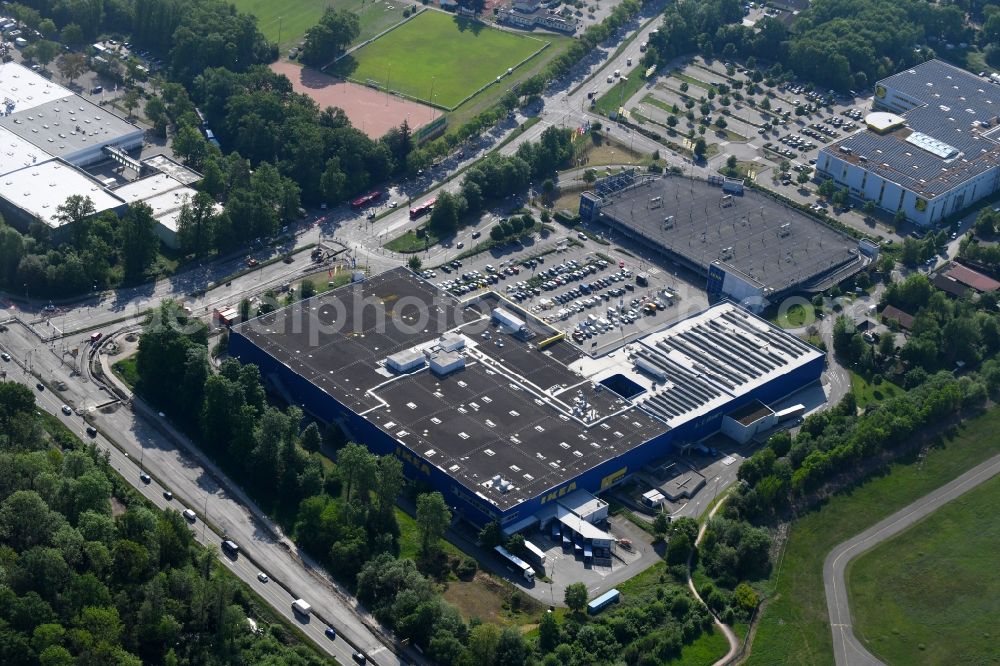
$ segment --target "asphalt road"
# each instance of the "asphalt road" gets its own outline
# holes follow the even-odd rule
[[[234,560],[219,553],[220,559],[280,613],[301,628],[320,648],[343,663],[351,663],[352,648],[348,641],[368,655],[371,663],[397,666],[404,663],[383,644],[384,637],[372,630],[376,623],[355,601],[327,577],[320,566],[296,549],[237,486],[197,452],[176,445],[183,438],[151,410],[144,413],[138,404],[135,412],[122,403],[110,404],[112,397],[86,373],[72,375],[75,366],[65,362],[59,342],[50,346],[40,342],[30,330],[14,321],[8,321],[0,346],[13,357],[11,362],[1,363],[9,381],[18,381],[32,388],[39,406],[60,418],[76,434],[86,441],[85,429],[88,421],[98,428],[97,445],[111,453],[111,463],[118,472],[159,508],[192,509],[198,514],[194,535],[205,545],[217,550],[224,534],[241,545],[242,554]],[[291,612],[291,602],[300,596],[311,603],[317,615],[304,622]],[[328,622],[338,631],[338,638],[332,641],[323,634]],[[267,573],[271,580],[265,584],[257,580],[258,571]],[[76,411],[69,417],[60,412],[63,403]],[[145,469],[153,481],[144,485],[139,475]],[[165,489],[173,492],[173,500],[168,502],[163,496]],[[35,387],[41,378],[46,388],[39,392]],[[66,390],[57,390],[58,382],[64,382]],[[84,343],[79,354],[87,354]]]
[[[897,534],[932,513],[943,504],[958,497],[1000,473],[1000,455],[996,455],[971,469],[955,479],[904,508],[863,532],[834,548],[824,562],[823,574],[829,617],[833,635],[835,661],[838,666],[873,666],[883,664],[867,650],[854,633],[849,605],[845,576],[846,569],[851,560],[889,538]]]

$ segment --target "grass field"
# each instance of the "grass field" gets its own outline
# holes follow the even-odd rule
[[[620,104],[627,104],[628,100],[640,90],[646,83],[639,71],[633,71],[630,76],[621,79],[607,92],[599,98],[593,108],[595,112],[608,116],[618,110]]]
[[[858,406],[864,408],[868,406],[896,396],[902,394],[905,390],[890,381],[884,380],[878,385],[871,384],[863,377],[855,372],[851,371],[851,378],[852,390],[855,395]]]
[[[822,566],[827,553],[836,545],[954,478],[975,465],[1000,451],[1000,442],[995,434],[1000,428],[1000,408],[994,408],[985,414],[964,423],[955,436],[945,439],[920,460],[909,460],[893,466],[889,474],[871,480],[854,490],[834,497],[824,505],[792,524],[786,546],[767,585],[772,599],[764,609],[747,663],[755,666],[833,664],[832,640],[822,579]]]
[[[384,88],[387,81],[390,89],[419,100],[430,101],[439,106],[453,108],[482,86],[494,80],[543,48],[547,42],[532,37],[505,32],[437,11],[425,11],[419,16],[341,60],[328,70],[330,74],[362,83],[372,80]],[[498,86],[510,87],[504,80]]]
[[[136,364],[136,356],[133,355],[116,362],[112,366],[112,370],[130,389],[134,389],[139,379],[139,375]]]
[[[353,11],[360,16],[361,31],[356,43],[362,42],[403,20],[402,10],[409,5],[399,2],[381,2],[358,0],[290,0],[286,2],[277,2],[273,0],[231,0],[239,11],[252,14],[258,18],[258,26],[267,39],[273,42],[280,39],[279,47],[282,56],[287,55],[288,49],[302,41],[307,30],[317,24],[327,6]]]
[[[943,506],[927,518],[861,556],[850,565],[847,576],[851,609],[859,639],[877,656],[889,665],[924,664],[1000,664],[1000,654],[997,650],[1000,577],[995,574],[1000,568],[1000,522],[996,518],[996,509],[1000,504],[1000,477],[995,477],[961,497]]]

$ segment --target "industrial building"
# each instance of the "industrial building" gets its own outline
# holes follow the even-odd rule
[[[23,144],[16,155],[14,164],[23,166],[26,158],[33,164],[57,157],[76,167],[84,167],[107,159],[105,147],[115,147],[127,152],[142,147],[143,130],[130,122],[54,83],[37,73],[16,63],[0,63],[0,95],[2,102],[0,109],[0,145],[10,148],[14,141],[11,135],[20,139]],[[0,174],[9,166],[6,160],[0,160]]]
[[[714,177],[704,180],[671,175],[656,177],[628,172],[598,181],[594,190],[582,193],[579,212],[583,219],[605,223],[612,232],[637,241],[705,277],[710,303],[727,297],[756,313],[764,309],[769,302],[789,293],[822,291],[858,271],[869,260],[855,240],[756,190],[744,188],[742,181]]]
[[[909,220],[923,226],[929,226],[994,193],[1000,185],[1000,146],[997,141],[1000,128],[1000,86],[935,58],[879,81],[875,87],[874,112],[865,117],[866,127],[823,148],[816,162],[820,177],[829,178],[861,200],[874,202],[889,213],[903,212]]]
[[[408,475],[442,492],[455,512],[478,526],[496,519],[507,531],[547,525],[598,557],[610,536],[595,525],[607,517],[607,505],[592,496],[617,484],[658,457],[719,431],[724,415],[749,402],[772,403],[818,380],[824,366],[824,353],[727,301],[600,357],[588,356],[543,322],[491,291],[461,302],[401,267],[233,326],[228,351],[242,362],[256,364],[274,389],[321,420],[340,423],[372,452],[400,457]]]
[[[144,134],[142,129],[41,76],[37,73],[16,63],[0,63],[0,212],[9,223],[24,231],[36,220],[61,234],[63,224],[57,217],[59,207],[72,195],[89,197],[97,214],[107,211],[122,213],[130,203],[144,202],[152,208],[158,237],[169,247],[178,247],[177,222],[182,206],[197,194],[191,185],[200,179],[199,174],[162,155],[140,160],[129,156],[142,147]],[[136,179],[123,184],[117,174],[94,176],[86,170],[109,161],[135,175]]]

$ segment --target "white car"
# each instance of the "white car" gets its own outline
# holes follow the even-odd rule
[[[69,406],[65,404],[61,406],[61,410],[63,414],[68,416],[72,414],[72,410]]]
[[[269,578],[266,573],[260,572],[257,574],[257,578],[260,582],[265,583],[269,582]]]
[[[389,203],[389,207],[392,208],[397,208],[398,206],[398,202],[396,201],[392,201]]]

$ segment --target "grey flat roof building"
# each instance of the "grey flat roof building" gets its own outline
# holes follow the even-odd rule
[[[55,100],[51,100],[28,109],[0,117],[0,127],[44,150],[49,155],[60,158],[75,166],[82,166],[106,159],[102,149],[106,146],[116,146],[128,151],[141,146],[143,137],[142,129],[106,110],[74,94]]]
[[[856,241],[769,197],[748,188],[741,194],[732,194],[704,180],[667,176],[627,190],[605,196],[600,207],[601,220],[630,233],[682,260],[696,270],[706,274],[712,262],[722,262],[773,293],[807,287],[832,271],[859,261]]]

